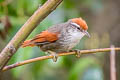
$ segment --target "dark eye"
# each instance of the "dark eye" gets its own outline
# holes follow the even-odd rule
[[[81,29],[79,25],[75,23],[70,23],[77,28],[77,29],[81,31]]]
[[[83,28],[82,30],[80,27],[77,27],[78,30],[82,32],[83,32]]]
[[[77,27],[78,30],[81,30],[79,29],[81,28]]]

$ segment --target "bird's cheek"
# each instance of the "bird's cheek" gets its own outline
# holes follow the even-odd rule
[[[85,34],[81,32],[78,34],[78,37],[81,39],[84,35],[85,37]]]

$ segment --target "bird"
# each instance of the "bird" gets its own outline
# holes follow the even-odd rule
[[[80,56],[80,50],[72,50],[72,48],[74,48],[80,41],[83,37],[83,36],[87,35],[86,36],[90,37],[90,35],[87,30],[88,30],[88,27],[86,21],[84,20],[80,17],[78,18],[74,18],[70,19],[66,22],[58,24],[56,24],[48,28],[48,29],[41,32],[31,39],[29,40],[27,40],[22,43],[22,47],[24,48],[25,47],[35,47],[35,46],[39,47],[41,51],[49,53],[51,55],[53,55],[53,61],[56,62],[58,57],[58,54],[61,53],[65,52],[76,51],[77,56]]]

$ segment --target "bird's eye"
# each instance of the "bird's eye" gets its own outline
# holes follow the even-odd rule
[[[80,27],[77,27],[78,30],[80,30]]]
[[[81,30],[79,25],[75,23],[70,23],[74,26],[79,30]]]

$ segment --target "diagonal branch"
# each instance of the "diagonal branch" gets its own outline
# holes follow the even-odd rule
[[[27,64],[32,63],[38,61],[49,59],[53,58],[53,56],[51,55],[49,56],[43,56],[31,59],[19,62],[16,63],[8,66],[5,66],[2,71],[5,71],[13,68]],[[113,48],[103,48],[101,49],[97,49],[85,50],[81,50],[80,53],[83,54],[87,54],[101,52],[107,52],[112,50]],[[77,53],[73,52],[69,52],[67,53],[61,53],[57,55],[60,56],[65,56],[70,55],[74,55]],[[115,51],[116,50],[120,50],[119,46],[118,48],[114,48]]]
[[[39,23],[47,16],[55,9],[56,9],[56,7],[63,1],[61,0],[48,0],[44,5],[39,8],[38,7],[38,11],[37,9],[36,11],[27,21],[17,33],[8,44],[3,50],[0,54],[0,72],[5,65],[6,65],[9,60],[14,54],[17,50],[22,42],[23,41],[27,38],[27,37],[33,30],[38,24]]]

